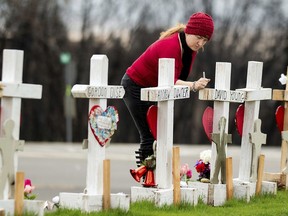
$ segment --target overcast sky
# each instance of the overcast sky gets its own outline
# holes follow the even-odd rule
[[[140,23],[138,22],[148,23],[151,28],[159,27],[163,29],[180,22],[185,24],[189,16],[182,13],[189,6],[197,11],[202,11],[201,5],[197,4],[196,6],[192,4],[187,5],[187,0],[177,0],[167,4],[167,0],[143,0],[139,1],[135,0],[92,0],[91,15],[91,25],[96,33],[100,31],[106,33],[112,31],[120,33],[118,34],[125,32],[125,28],[134,27]],[[74,40],[78,40],[80,36],[81,20],[81,8],[83,1],[87,2],[90,0],[62,0],[69,3],[69,6],[65,10],[63,15],[68,27],[70,31],[70,38]],[[231,0],[217,0],[217,3],[213,4],[217,16],[233,16],[233,11],[229,10],[229,8],[233,8],[235,1]],[[256,20],[258,15],[259,17],[262,12],[260,7],[255,7],[253,12],[254,16],[252,17]],[[288,0],[283,0],[282,9],[288,17]],[[146,20],[139,20],[143,18],[138,15],[144,12],[147,15]],[[260,0],[259,2],[263,3],[267,1],[273,1],[271,0]],[[217,28],[217,21],[214,26]],[[199,9],[195,7],[199,5]],[[108,5],[110,1],[111,5]]]

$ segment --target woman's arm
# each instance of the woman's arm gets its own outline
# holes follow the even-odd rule
[[[191,82],[193,81],[185,81],[178,79],[175,84],[176,85],[180,85],[189,86],[191,90],[195,92],[201,89],[204,89],[206,86],[210,81],[210,79],[204,78],[200,78],[199,80],[195,81]]]

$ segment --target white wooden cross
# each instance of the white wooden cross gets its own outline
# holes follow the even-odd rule
[[[158,102],[157,129],[157,138],[156,161],[156,183],[160,189],[168,189],[172,188],[172,158],[173,136],[174,105],[174,100],[179,99],[190,98],[190,90],[188,86],[180,86],[178,85],[174,86],[174,70],[175,60],[173,59],[161,58],[159,62],[158,87],[148,88],[141,88],[141,100]]]
[[[246,88],[239,90],[245,91],[250,94],[253,95],[252,100],[245,99],[244,121],[243,126],[243,133],[241,143],[241,148],[239,170],[239,180],[248,182],[250,181],[252,158],[252,146],[249,139],[249,133],[253,132],[254,123],[256,119],[258,119],[259,114],[260,102],[262,100],[267,100],[271,99],[272,90],[268,88],[264,89],[261,88],[263,63],[259,62],[249,61],[248,64],[247,80],[246,84]]]
[[[42,85],[26,84],[22,83],[23,63],[24,52],[20,50],[11,50],[5,49],[3,52],[3,56],[2,77],[0,94],[1,100],[1,111],[0,136],[4,136],[5,133],[3,128],[5,120],[12,120],[15,125],[12,132],[12,135],[15,140],[19,140],[20,126],[21,100],[21,98],[32,99],[41,99],[42,95]],[[15,173],[17,170],[18,160],[16,152],[14,157]],[[7,198],[7,194],[3,196]],[[2,160],[0,156],[0,161]]]
[[[256,182],[257,178],[258,164],[258,160],[261,152],[261,148],[262,144],[266,144],[266,141],[267,135],[261,132],[261,121],[260,119],[256,119],[254,125],[254,132],[250,133],[249,134],[249,138],[250,142],[252,145],[252,155],[251,174],[250,181],[252,182]]]
[[[278,101],[283,101],[284,103],[284,114],[283,131],[288,131],[288,68],[287,66],[287,71],[286,78],[287,76],[287,81],[285,90],[276,90],[278,89],[273,90],[273,94],[272,99]],[[281,150],[281,171],[285,171],[286,175],[288,172],[288,143],[283,140],[282,139]]]
[[[116,86],[108,85],[108,59],[106,55],[92,55],[90,62],[90,85],[74,85],[71,91],[74,98],[89,98],[89,112],[93,106],[98,105],[104,110],[106,109],[107,105],[107,99],[122,99],[125,93],[123,86]],[[105,148],[100,145],[95,138],[88,124],[88,144],[87,167],[86,190],[86,194],[91,195],[99,195],[103,194],[103,161],[105,158]]]
[[[15,175],[16,171],[15,170],[14,157],[15,151],[19,150],[23,150],[24,145],[24,141],[18,141],[13,138],[12,133],[14,126],[14,122],[11,120],[6,120],[4,126],[4,136],[0,138],[0,155],[2,158],[2,165],[0,175],[0,200],[8,200],[9,198],[8,194],[12,193],[13,191],[15,180]],[[9,190],[7,191],[4,190]]]
[[[221,118],[224,117],[228,123],[229,121],[229,102],[241,102],[245,99],[244,96],[245,96],[243,92],[230,91],[231,67],[231,63],[221,62],[216,62],[215,81],[215,89],[211,89],[207,88],[199,91],[199,100],[214,100],[213,127],[213,134],[220,133],[219,123]],[[210,161],[211,167],[211,171],[210,179],[214,175],[215,169],[215,165],[217,154],[217,147],[216,143],[212,142],[212,146],[211,163]],[[228,125],[224,131],[227,135],[228,131]],[[227,150],[225,146],[225,153]]]

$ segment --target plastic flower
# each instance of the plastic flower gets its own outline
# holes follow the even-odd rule
[[[186,175],[188,179],[192,178],[192,170],[189,169],[186,174]]]
[[[201,159],[197,161],[195,167],[195,168],[198,173],[201,173],[205,171],[205,164]]]
[[[180,169],[180,180],[186,182],[191,178],[192,178],[192,170],[190,169],[188,164],[187,163],[183,165],[182,165]]]
[[[200,158],[205,164],[210,163],[211,157],[211,150],[205,150],[200,153]]]
[[[32,186],[31,180],[29,179],[25,179],[24,182],[24,198],[26,199],[33,200],[37,197],[36,196],[35,194],[32,194],[32,192],[35,188],[35,186]]]
[[[186,174],[189,169],[189,168],[188,164],[184,164],[184,166],[183,164],[180,170],[180,175],[181,177]]]
[[[205,150],[200,153],[200,159],[196,162],[195,166],[194,166],[197,172],[199,173],[198,180],[201,181],[201,179],[210,179],[210,166],[211,154],[211,150]]]

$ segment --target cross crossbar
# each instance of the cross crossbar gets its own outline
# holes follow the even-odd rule
[[[1,82],[0,97],[12,97],[16,98],[35,99],[41,99],[42,95],[42,85],[31,84],[17,83],[9,83]]]
[[[226,90],[206,88],[204,89],[199,91],[199,99],[202,100],[224,101],[230,102],[241,103],[242,103],[246,101],[267,100],[271,99],[271,89],[269,88],[263,88],[259,90],[252,89],[248,89],[244,88],[245,89],[227,90]]]
[[[78,84],[74,85],[71,91],[72,94],[74,98],[102,98],[109,99],[107,98],[116,99],[123,98],[125,91],[123,87],[124,86],[112,86],[114,85],[106,86],[101,86],[83,85]]]
[[[162,86],[164,87],[159,87],[145,88],[141,89],[141,100],[146,101],[155,101],[153,102],[161,101],[172,100],[189,98],[190,96],[190,90],[188,86],[175,86],[171,87],[167,86],[168,87]]]

